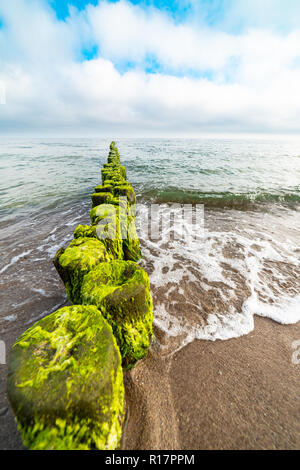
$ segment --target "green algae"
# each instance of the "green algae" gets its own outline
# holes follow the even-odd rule
[[[94,188],[95,193],[102,193],[106,192],[111,193],[113,192],[113,185],[109,184],[104,184],[106,185],[99,185]]]
[[[110,204],[113,198],[112,194],[109,192],[96,192],[91,195],[92,203],[92,207],[95,207],[102,204]]]
[[[127,236],[123,238],[123,246],[124,258],[125,260],[138,261],[142,256],[141,252],[139,239],[136,230],[135,220],[134,216],[127,216]]]
[[[134,204],[136,203],[136,199],[134,191],[132,187],[129,183],[125,182],[123,184],[119,184],[113,187],[113,192],[114,196],[120,197],[121,196],[126,198],[130,204]]]
[[[108,166],[102,168],[101,171],[102,178],[102,182],[103,186],[107,181],[125,181],[126,179],[126,169],[124,166],[117,164],[110,164],[110,163],[106,165]]]
[[[85,225],[80,225],[75,229],[74,234],[74,239],[82,237],[86,237],[95,238],[101,241],[105,247],[108,254],[111,259],[124,259],[123,245],[123,241],[116,237],[116,229],[112,223],[106,221],[106,224],[92,225],[93,226]]]
[[[66,249],[62,248],[55,254],[54,263],[65,285],[70,302],[85,304],[62,309],[46,317],[24,333],[13,348],[9,365],[8,392],[24,444],[31,449],[74,449],[78,450],[101,449],[116,449],[120,443],[124,401],[123,375],[121,365],[126,369],[132,368],[136,362],[146,356],[151,341],[153,317],[149,277],[135,262],[142,257],[135,225],[135,208],[136,198],[133,188],[126,180],[126,168],[121,165],[119,151],[112,141],[107,162],[101,170],[103,184],[96,186],[91,198],[93,207],[90,212],[91,225],[79,225],[74,232],[74,239]]]
[[[81,237],[73,240],[67,248],[58,250],[54,258],[54,264],[59,274],[65,285],[68,298],[73,304],[80,303],[80,290],[82,281],[85,275],[96,265],[104,261],[108,261],[112,258],[107,252],[105,246],[100,240],[89,237]]]
[[[127,198],[122,196],[111,200],[112,204],[104,204],[94,207],[90,212],[90,216],[92,224],[97,226],[96,230],[97,238],[102,241],[110,253],[118,253],[114,258],[122,259],[123,255],[125,260],[138,261],[141,257],[140,245],[136,230],[135,221],[134,212],[135,214],[135,206],[133,205],[128,208],[127,205]],[[122,255],[121,253],[120,244],[116,240],[122,240]],[[116,239],[115,243],[111,242]],[[113,247],[113,252],[111,251]]]
[[[21,336],[12,349],[10,356],[7,389],[10,402],[16,415],[19,428],[25,446],[31,449],[73,450],[78,449],[116,449],[120,443],[124,404],[124,391],[120,352],[110,326],[95,306],[73,306],[63,308],[46,317],[38,322]]]
[[[144,270],[135,263],[131,261],[112,261],[108,263],[102,263],[94,268],[90,273],[86,275],[83,281],[81,291],[81,300],[84,305],[96,305],[111,325],[122,355],[124,368],[130,368],[140,359],[145,357],[149,348],[152,335],[153,312],[149,278]]]
[[[78,225],[75,230],[73,235],[74,239],[81,238],[97,238],[96,230],[96,226],[84,225]]]
[[[97,206],[96,206],[90,210],[89,214],[92,225],[96,225],[99,221],[104,220],[102,219],[116,218],[118,210],[118,209],[115,205],[111,204],[101,204]]]

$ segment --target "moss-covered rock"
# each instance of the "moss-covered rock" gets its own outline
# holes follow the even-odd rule
[[[22,335],[13,347],[10,355],[7,388],[9,399],[16,416],[24,445],[30,449],[45,450],[64,450],[117,449],[120,442],[124,403],[124,392],[120,353],[110,326],[95,306],[73,306],[63,308],[39,321]]]
[[[98,185],[104,187],[105,187],[109,186],[113,188],[116,183],[114,180],[106,179],[105,184],[103,185]],[[95,192],[97,192],[96,190]]]
[[[86,275],[82,284],[81,295],[82,304],[88,305],[92,304],[98,307],[101,311],[103,315],[111,325],[119,346],[123,360],[123,366],[130,369],[138,360],[143,358],[147,353],[152,335],[152,325],[153,319],[152,304],[149,279],[145,271],[135,263],[130,261],[112,261],[108,263],[102,263],[94,268],[90,273]]]
[[[113,197],[111,193],[109,192],[96,192],[91,195],[92,203],[92,207],[95,207],[102,204],[110,204],[113,199]]]
[[[68,298],[73,304],[80,303],[80,294],[81,284],[84,277],[93,267],[102,262],[108,261],[113,257],[107,253],[107,251],[103,243],[97,239],[86,237],[74,239],[66,249],[62,248],[57,252],[54,258],[54,264],[59,274],[65,285]]]
[[[73,235],[74,239],[81,238],[97,238],[96,230],[96,226],[84,225],[78,225],[75,230]]]
[[[96,234],[98,239],[103,243],[106,248],[107,252],[111,258],[116,259],[124,259],[123,244],[123,240],[119,236],[119,232],[117,231],[118,223],[118,218],[116,222],[106,222],[100,221],[96,227]]]
[[[96,225],[99,221],[106,219],[109,219],[116,218],[118,213],[118,209],[116,205],[110,204],[101,204],[97,206],[96,206],[90,210],[90,213],[89,213],[92,225]]]
[[[113,191],[113,185],[109,184],[104,184],[106,185],[99,185],[94,188],[95,193],[106,193],[104,192],[112,193]]]
[[[135,204],[136,200],[136,199],[134,191],[132,187],[129,183],[125,182],[123,184],[119,184],[114,186],[113,188],[113,192],[114,196],[126,198],[129,204]]]
[[[118,165],[112,165],[114,166],[105,167],[101,169],[102,181],[102,185],[107,184],[107,181],[111,181],[117,180],[121,181],[121,182],[126,180],[126,169],[124,166]]]
[[[89,226],[90,225],[80,225],[75,229],[74,234],[74,239],[83,237],[88,238],[95,238],[101,241],[105,247],[108,255],[112,259],[124,259],[123,244],[123,240],[117,236],[118,231],[117,233],[116,229],[112,223],[106,221],[106,222],[102,224]],[[118,220],[117,218],[116,224],[118,224]]]
[[[128,215],[127,220],[127,236],[123,238],[123,246],[124,258],[125,260],[138,261],[142,256],[141,252],[139,239],[136,231],[135,218],[136,217]]]

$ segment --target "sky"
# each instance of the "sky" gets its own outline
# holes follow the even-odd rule
[[[36,0],[0,0],[0,135],[52,136],[147,137],[196,137],[206,135],[298,135],[300,130],[300,0]]]

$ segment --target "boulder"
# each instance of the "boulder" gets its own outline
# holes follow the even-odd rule
[[[102,263],[94,268],[91,272],[86,275],[83,281],[81,291],[81,300],[83,305],[95,305],[111,325],[122,355],[123,361],[123,366],[128,369],[132,367],[138,360],[146,356],[150,343],[152,335],[152,326],[153,320],[152,301],[150,291],[150,284],[148,276],[142,268],[132,261],[115,260],[110,262]]]
[[[124,391],[120,352],[108,323],[95,306],[73,306],[63,308],[46,317],[35,324],[21,336],[13,347],[10,355],[7,385],[8,396],[16,417],[25,447],[36,450],[113,450],[118,448],[121,436],[124,405]]]
[[[136,231],[135,218],[136,217],[128,215],[127,218],[127,232],[126,237],[123,237],[123,247],[124,259],[127,260],[136,261],[140,260],[142,256],[141,252],[139,239]]]
[[[54,258],[54,264],[65,286],[68,298],[74,304],[80,303],[80,294],[81,284],[84,277],[89,271],[99,263],[108,261],[113,258],[107,251],[104,244],[97,239],[89,237],[81,237],[73,240],[66,249],[62,248],[57,252]]]
[[[111,204],[112,202],[113,197],[111,193],[109,192],[97,192],[92,194],[91,195],[92,203],[92,207],[95,207],[102,204]]]

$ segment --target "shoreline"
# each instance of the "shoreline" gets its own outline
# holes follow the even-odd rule
[[[124,450],[143,449],[163,450],[242,449],[297,449],[300,445],[299,409],[297,402],[298,385],[300,366],[292,364],[292,352],[291,343],[300,337],[300,323],[292,325],[282,325],[268,319],[255,316],[255,330],[248,335],[224,341],[215,341],[195,340],[173,354],[163,357],[152,348],[147,358],[137,365],[133,371],[127,374],[125,381],[126,398],[129,409],[129,419],[125,431],[123,445]]]
[[[255,318],[255,330],[248,333],[242,327],[239,338],[227,339],[236,325],[229,322],[231,308],[238,316],[252,291],[262,307],[267,306],[271,313],[269,318],[278,319],[276,307],[280,307],[280,318],[288,323],[290,319],[286,299],[294,298],[299,291],[299,223],[293,209],[279,208],[275,203],[263,211],[216,210],[209,208],[205,213],[205,247],[196,259],[192,258],[190,247],[174,242],[164,231],[160,240],[154,243],[144,230],[140,238],[143,254],[140,265],[150,277],[151,288],[155,309],[154,329],[156,338],[146,359],[137,364],[136,368],[126,374],[125,381],[129,407],[122,449],[138,449],[249,448],[262,445],[266,448],[296,448],[299,444],[299,429],[295,417],[297,413],[296,380],[299,367],[291,364],[292,343],[300,338],[299,324],[277,324],[270,320],[252,315],[260,308],[252,305],[250,311],[251,329]],[[38,210],[30,223],[23,228],[23,219],[8,224],[3,242],[5,249],[3,274],[5,290],[4,311],[0,320],[8,357],[10,349],[20,334],[34,323],[58,308],[68,305],[64,288],[52,264],[52,257],[58,248],[71,240],[71,227],[89,223],[87,215],[87,202],[67,203],[50,213]],[[23,448],[5,395],[7,368],[1,364],[0,391],[0,448]],[[210,313],[221,315],[221,325],[226,334],[222,336],[214,333],[199,335],[193,333],[210,326],[208,319]],[[221,336],[223,341],[206,341]],[[103,198],[95,191],[93,199]],[[129,169],[135,164],[128,159]],[[293,308],[297,318],[299,308]]]
[[[297,449],[300,445],[299,407],[297,403],[298,385],[300,366],[292,364],[292,352],[291,343],[300,338],[300,323],[289,325],[282,325],[268,319],[255,316],[255,330],[242,337],[221,341],[195,340],[173,354],[163,356],[157,342],[153,344],[148,356],[124,377],[128,415],[124,429],[122,450],[158,450],[239,449]],[[2,379],[1,409],[9,407],[4,415],[0,415],[1,441],[1,449],[24,449],[10,408],[4,395],[4,384]]]

